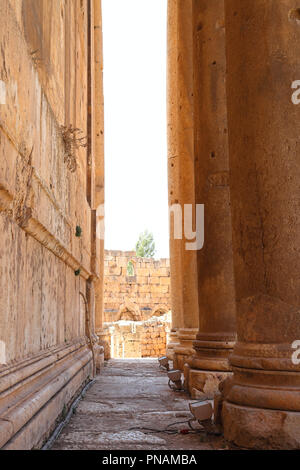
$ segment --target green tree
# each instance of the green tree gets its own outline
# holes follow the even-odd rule
[[[156,251],[155,248],[155,244],[153,234],[147,230],[144,231],[144,232],[140,234],[139,238],[136,244],[136,253],[137,257],[152,258],[154,257]]]
[[[130,277],[134,276],[134,265],[132,261],[131,260],[128,262],[127,269],[127,276],[132,276]]]

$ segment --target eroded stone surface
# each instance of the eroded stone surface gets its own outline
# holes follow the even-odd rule
[[[273,410],[254,408],[239,406],[225,402],[223,409],[223,420],[226,438],[230,441],[242,447],[253,449],[283,449],[287,450],[292,449],[300,449],[300,412],[289,412],[281,410]]]

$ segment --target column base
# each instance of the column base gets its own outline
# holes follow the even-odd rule
[[[184,371],[184,367],[188,358],[189,358],[195,354],[195,351],[191,348],[192,349],[182,347],[179,345],[174,349],[173,364],[174,369],[178,369],[182,371]]]
[[[179,343],[174,349],[174,368],[184,371],[184,366],[188,359],[195,355],[195,351],[193,347],[193,344],[196,338],[198,332],[198,328],[181,328],[178,332],[178,337]]]
[[[187,363],[184,368],[185,383],[185,387],[188,391],[192,398],[213,399],[215,394],[219,391],[219,384],[224,380],[233,375],[232,372],[224,372],[194,369],[192,369]]]
[[[104,360],[108,360],[111,358],[110,345],[110,334],[108,330],[109,329],[102,328],[104,329],[96,330],[96,334],[99,339],[99,340],[98,344],[103,347],[103,363],[104,361]]]
[[[219,392],[219,383],[232,376],[232,370],[229,361],[229,357],[232,352],[234,345],[234,335],[216,334],[205,335],[199,333],[196,340],[193,345],[196,352],[194,356],[188,359],[184,370],[185,380],[185,387],[193,398],[213,399],[216,392]]]
[[[224,435],[226,440],[240,447],[252,449],[262,449],[266,450],[270,449],[283,450],[300,449],[300,412],[285,411],[279,410],[262,409],[237,405],[225,401],[223,405],[222,417],[224,426]]]
[[[99,345],[94,346],[95,356],[96,373],[100,373],[103,367],[104,363],[104,347],[98,344]]]
[[[174,359],[174,349],[179,346],[178,336],[177,335],[178,331],[176,330],[172,330],[169,335],[169,341],[166,348],[166,356],[167,356],[169,360],[173,361]]]

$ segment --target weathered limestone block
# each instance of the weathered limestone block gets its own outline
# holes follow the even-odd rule
[[[226,439],[236,443],[242,447],[253,449],[278,449],[291,450],[300,448],[300,421],[299,412],[248,407],[247,408],[227,402],[223,410],[223,420],[225,427]]]
[[[0,446],[6,449],[29,449],[40,446],[56,424],[56,419],[62,411],[64,406],[67,407],[75,394],[92,374],[91,359],[91,351],[83,344],[75,344],[52,351],[46,357],[42,354],[23,363],[21,367],[15,367],[1,373],[1,393],[3,397],[0,401]],[[21,380],[25,381],[24,385],[14,390],[13,386]],[[5,431],[8,420],[12,425],[10,430]],[[55,396],[55,404],[50,403]]]
[[[215,393],[219,388],[220,383],[228,377],[228,373],[216,372],[211,372],[208,374],[206,370],[201,371],[201,370],[190,369],[188,378],[189,382],[189,390],[195,389],[201,392],[209,399],[213,399]]]

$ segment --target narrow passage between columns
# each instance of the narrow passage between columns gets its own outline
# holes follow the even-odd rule
[[[52,447],[57,450],[161,450],[201,450],[224,449],[225,445],[222,437],[218,437],[201,433],[184,435],[179,433],[170,434],[163,432],[151,432],[150,429],[161,430],[169,429],[180,430],[188,428],[188,420],[191,416],[189,409],[190,400],[187,394],[183,392],[173,392],[168,386],[167,373],[160,370],[157,359],[128,359],[126,360],[111,360],[107,362],[102,373],[88,391],[80,402],[74,414]],[[181,423],[172,426],[172,423]]]

